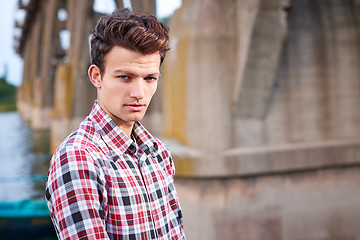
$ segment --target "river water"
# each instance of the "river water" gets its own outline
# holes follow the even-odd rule
[[[17,112],[7,112],[5,113],[0,113],[0,193],[0,201],[14,201],[27,199],[42,198],[44,197],[45,180],[51,156],[49,152],[49,131],[33,131],[25,121],[23,121]]]

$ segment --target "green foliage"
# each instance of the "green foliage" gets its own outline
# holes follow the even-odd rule
[[[16,109],[16,87],[12,85],[7,82],[6,77],[0,77],[0,112],[9,111],[15,111]]]

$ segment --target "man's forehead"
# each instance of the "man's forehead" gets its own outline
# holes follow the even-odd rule
[[[104,59],[104,64],[110,61],[115,61],[121,63],[125,63],[136,62],[140,63],[155,62],[160,64],[161,59],[160,52],[157,52],[146,54],[136,51],[131,50],[123,47],[118,46],[114,46],[109,52],[105,54]]]

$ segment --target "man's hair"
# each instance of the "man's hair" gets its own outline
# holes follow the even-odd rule
[[[91,43],[91,63],[99,67],[102,75],[104,74],[104,56],[115,46],[119,46],[144,54],[150,54],[159,52],[161,59],[161,63],[163,62],[169,44],[169,30],[166,25],[158,21],[156,17],[133,12],[129,9],[123,9],[121,10],[116,10],[110,15],[104,16],[100,18],[92,34]]]

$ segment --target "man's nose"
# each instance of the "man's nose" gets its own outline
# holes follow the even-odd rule
[[[143,82],[141,79],[136,79],[138,80],[133,81],[132,88],[131,86],[130,96],[137,99],[141,99],[145,97],[145,94]]]

